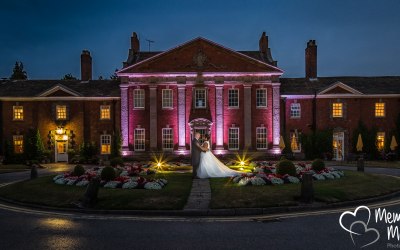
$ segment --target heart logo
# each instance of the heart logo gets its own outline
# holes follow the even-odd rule
[[[361,237],[365,239],[368,237],[373,237],[374,234],[376,234],[376,238],[369,242],[367,240],[367,243],[359,247],[362,248],[366,247],[378,241],[380,237],[380,233],[374,228],[367,228],[367,224],[366,224],[362,221],[356,221],[352,223],[350,227],[350,231],[352,231],[354,226],[357,225],[362,225],[363,233],[362,235],[360,234],[355,234],[357,235],[361,235],[362,236],[357,236],[355,237],[357,238]],[[353,243],[355,246],[357,245],[354,239],[355,239],[354,235],[352,232],[350,235]]]
[[[343,229],[351,234],[353,234],[360,235],[360,234],[351,230],[351,225],[350,228],[347,228],[344,226],[342,221],[344,216],[346,215],[350,215],[354,217],[355,220],[357,217],[357,212],[360,210],[366,210],[368,213],[368,219],[366,223],[363,223],[367,226],[369,223],[371,215],[370,209],[366,206],[360,206],[356,208],[354,212],[348,211],[342,213],[339,219],[339,223],[340,225]],[[354,221],[356,222],[360,221],[363,222],[365,222],[361,220]],[[354,224],[353,222],[352,226]]]

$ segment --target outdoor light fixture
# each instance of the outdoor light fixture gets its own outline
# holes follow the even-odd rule
[[[58,127],[56,130],[56,134],[60,135],[64,134],[65,130],[64,131],[63,127]]]
[[[242,160],[240,163],[241,166],[244,166],[245,164],[244,160],[243,162]]]

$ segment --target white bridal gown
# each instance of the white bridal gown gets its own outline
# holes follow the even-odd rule
[[[220,161],[215,156],[211,151],[206,151],[208,152],[202,152],[200,155],[200,163],[198,168],[197,175],[200,178],[221,177],[230,177],[235,176],[240,174],[240,172],[235,171],[231,169],[226,166]],[[205,141],[204,144],[207,143],[208,146],[208,141]]]

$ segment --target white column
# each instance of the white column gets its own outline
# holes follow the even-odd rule
[[[157,148],[157,86],[151,86],[149,87],[150,91],[149,97],[150,109],[150,131],[149,129],[150,135],[150,149],[152,149],[156,150]]]
[[[273,83],[273,101],[272,99],[273,105],[272,109],[273,107],[272,113],[273,117],[272,118],[273,124],[272,129],[273,129],[272,133],[273,137],[273,148],[272,150],[276,153],[280,153],[279,143],[280,139],[280,83]]]
[[[124,154],[124,155],[128,154],[129,148],[129,111],[128,113],[129,108],[128,91],[128,87],[126,86],[122,86],[121,84],[120,88],[121,94],[121,124],[122,144],[122,150]]]
[[[251,148],[252,138],[252,132],[251,117],[252,119],[251,110],[252,103],[251,92],[251,84],[245,84],[244,87],[244,96],[243,100],[244,104],[244,138],[245,148]]]
[[[223,84],[215,84],[216,89],[215,94],[215,102],[216,108],[215,106],[216,116],[216,149],[218,150],[222,150],[223,148]]]
[[[185,85],[181,83],[178,83],[178,130],[179,140],[178,142],[179,150],[186,150],[185,140],[186,138],[186,111],[185,113],[186,105],[186,101],[185,97],[186,93],[185,89]]]

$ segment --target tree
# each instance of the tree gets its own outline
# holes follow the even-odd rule
[[[10,78],[12,80],[26,80],[27,78],[27,74],[25,70],[24,72],[24,67],[22,62],[16,62],[14,68],[13,67],[13,72]]]
[[[64,76],[62,79],[63,80],[77,80],[76,76],[75,78],[71,73],[69,73],[65,75]]]
[[[113,136],[112,144],[111,149],[111,158],[120,157],[121,157],[121,150],[122,140],[122,136],[120,132],[121,131],[116,131]]]
[[[26,135],[25,137],[24,150],[25,158],[28,160],[42,160],[44,151],[44,147],[40,134],[39,130],[30,129]]]

